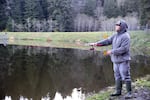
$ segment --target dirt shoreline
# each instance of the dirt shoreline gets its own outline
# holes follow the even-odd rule
[[[89,94],[86,98],[85,100],[150,100],[150,75],[148,75],[145,77],[137,79],[135,82],[132,82],[132,98],[128,99],[125,99],[126,91],[125,83],[123,86],[122,95],[118,97],[110,97],[109,95],[114,92],[115,88],[115,86],[106,87],[106,88],[102,90],[98,93]]]

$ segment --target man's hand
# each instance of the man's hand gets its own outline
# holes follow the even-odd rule
[[[96,46],[98,44],[96,43],[88,43],[89,46]]]
[[[108,50],[106,53],[106,55],[111,55],[112,51],[111,53],[111,50]]]

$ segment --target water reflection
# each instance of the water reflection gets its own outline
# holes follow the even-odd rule
[[[66,96],[64,99],[63,96],[62,97],[61,93],[56,92],[55,96],[53,100],[85,100],[85,94],[83,94],[81,90],[76,88],[74,89],[73,90],[70,96]],[[46,97],[43,97],[39,100],[51,100],[49,94],[49,92]],[[34,100],[31,98],[29,99],[22,96],[20,96],[18,100]],[[5,96],[5,99],[3,100],[12,100],[11,96]]]
[[[79,97],[83,97],[81,100],[84,98],[84,94],[91,92],[96,92],[103,88],[112,84],[114,80],[113,75],[112,64],[109,57],[104,57],[102,53],[85,50],[72,49],[54,48],[45,47],[17,46],[9,46],[5,47],[1,46],[0,49],[0,99],[9,98],[13,100],[18,100],[21,98],[30,100],[30,98],[33,100],[47,99],[49,100],[50,98],[56,100],[59,96],[59,100],[69,100],[71,97],[71,100],[79,100],[72,98]],[[150,73],[150,57],[146,56],[134,56],[131,65],[132,67],[132,75],[134,78]],[[81,96],[75,96],[74,97],[75,93]],[[77,88],[82,88],[82,91],[81,91]],[[77,92],[73,92],[75,88]]]

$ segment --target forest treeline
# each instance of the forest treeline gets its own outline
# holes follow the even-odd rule
[[[3,31],[12,31],[17,32],[15,31],[37,32],[52,32],[56,31],[67,32],[73,31],[77,32],[88,31],[112,31],[114,28],[114,24],[117,20],[121,19],[125,19],[129,25],[129,29],[132,30],[140,29],[142,27],[140,26],[145,26],[149,25],[150,21],[150,0],[1,0],[0,3],[0,30]]]

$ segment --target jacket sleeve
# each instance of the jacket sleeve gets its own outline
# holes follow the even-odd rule
[[[115,34],[111,36],[106,39],[102,40],[97,42],[97,46],[104,46],[111,45],[114,37],[115,35]]]
[[[128,37],[124,37],[121,42],[122,42],[120,47],[115,49],[112,49],[111,53],[115,55],[121,55],[129,51],[130,45],[130,38]]]

